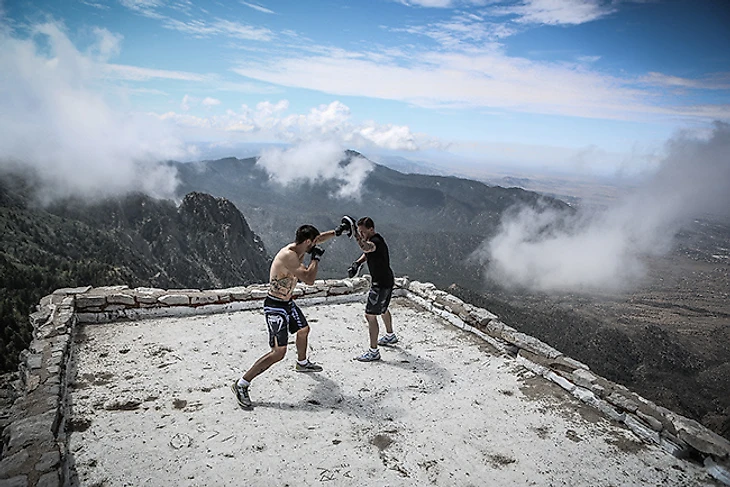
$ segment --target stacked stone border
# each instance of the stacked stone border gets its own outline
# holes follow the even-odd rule
[[[266,284],[215,290],[130,288],[126,286],[63,288],[43,298],[30,318],[34,329],[34,339],[21,358],[19,370],[24,392],[12,405],[9,425],[3,430],[0,463],[0,487],[55,487],[70,484],[67,457],[67,421],[69,410],[66,393],[73,355],[73,333],[78,323],[102,323],[160,317],[225,313],[259,308],[267,293]],[[594,374],[587,365],[572,359],[546,344],[501,322],[499,317],[484,309],[473,306],[431,284],[411,281],[407,277],[396,279],[395,296],[404,297],[455,326],[478,336],[500,352],[510,355],[525,368],[557,384],[582,402],[595,408],[611,419],[624,424],[644,442],[657,444],[675,456],[702,461],[708,474],[725,485],[730,485],[730,442],[696,422],[646,400],[628,389]],[[370,283],[369,276],[351,279],[316,281],[312,287],[299,283],[294,294],[300,306],[364,301]]]

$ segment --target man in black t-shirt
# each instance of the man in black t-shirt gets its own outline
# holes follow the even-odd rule
[[[359,361],[366,362],[381,360],[378,345],[390,346],[398,342],[398,338],[393,331],[391,314],[388,308],[394,284],[394,277],[390,266],[388,246],[381,235],[375,232],[375,226],[373,221],[369,216],[358,219],[357,229],[354,233],[358,243],[363,253],[352,265],[348,270],[348,274],[351,278],[356,274],[362,264],[367,261],[369,271],[372,278],[372,283],[368,295],[365,311],[365,316],[369,326],[369,332],[370,346],[369,350],[354,358]],[[383,319],[387,334],[378,339],[379,332],[378,315]]]

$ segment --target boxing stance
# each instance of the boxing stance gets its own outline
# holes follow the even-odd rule
[[[253,379],[284,358],[287,348],[289,333],[296,334],[297,361],[295,368],[297,372],[318,372],[323,369],[320,365],[310,361],[307,357],[309,326],[305,317],[292,298],[298,280],[312,286],[316,278],[319,261],[325,250],[317,245],[345,232],[351,233],[355,222],[346,222],[341,223],[336,229],[321,233],[312,225],[302,225],[297,229],[294,242],[283,247],[276,255],[271,265],[268,294],[264,302],[264,312],[268,330],[270,351],[258,359],[244,375],[231,386],[241,408],[252,409],[252,404],[249,394],[249,387]],[[310,255],[309,265],[305,266],[303,261],[306,254]]]
[[[388,246],[382,236],[375,231],[375,225],[371,217],[363,217],[358,220],[354,235],[363,253],[352,265],[348,270],[348,277],[356,275],[361,265],[366,261],[372,280],[371,287],[368,294],[365,312],[365,316],[368,323],[370,346],[369,350],[354,358],[359,361],[368,362],[380,360],[378,345],[389,346],[397,343],[398,339],[393,330],[391,313],[388,309],[394,284],[394,276],[390,266]],[[378,315],[382,319],[386,329],[386,334],[378,339],[379,332]]]

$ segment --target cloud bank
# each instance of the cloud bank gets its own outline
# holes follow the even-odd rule
[[[730,125],[718,122],[706,138],[682,132],[667,143],[667,154],[652,179],[634,193],[603,212],[567,214],[546,208],[515,208],[505,214],[498,235],[484,243],[471,257],[485,268],[487,277],[508,286],[548,292],[553,291],[577,292],[627,289],[634,286],[645,273],[645,259],[650,256],[662,255],[671,250],[676,233],[694,218],[710,215],[730,217]]]
[[[100,84],[107,56],[118,52],[120,38],[103,29],[95,29],[96,41],[86,52],[79,52],[58,23],[32,25],[29,38],[18,38],[7,28],[0,29],[0,92],[4,94],[0,99],[0,169],[32,171],[43,185],[38,193],[45,202],[61,197],[76,196],[92,198],[123,194],[132,190],[145,192],[155,197],[172,197],[177,184],[175,171],[157,161],[183,157],[190,153],[171,129],[155,117],[121,113],[112,108]]]
[[[256,163],[266,170],[272,180],[279,184],[286,186],[297,184],[330,181],[332,186],[331,195],[340,198],[359,198],[362,185],[366,177],[374,168],[373,164],[365,158],[355,157],[345,164],[340,163],[345,159],[344,149],[333,141],[309,141],[285,150],[274,148],[264,151]]]
[[[180,127],[194,129],[208,129],[219,134],[227,134],[228,139],[242,141],[264,141],[277,140],[296,145],[305,140],[336,140],[339,144],[359,148],[380,148],[394,150],[413,151],[444,147],[445,145],[435,138],[412,132],[407,125],[379,124],[372,121],[357,123],[352,120],[350,108],[338,100],[312,108],[306,113],[296,113],[288,114],[289,103],[286,99],[274,103],[267,101],[257,103],[253,108],[243,104],[238,112],[229,108],[225,114],[202,117],[187,113],[196,104],[210,109],[218,100],[208,97],[201,101],[186,95],[181,104],[181,108],[185,113],[170,112],[160,115],[161,120],[173,122]]]

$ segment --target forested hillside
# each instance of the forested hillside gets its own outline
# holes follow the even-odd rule
[[[178,207],[173,201],[162,201],[138,194],[102,201],[89,205],[81,201],[63,201],[48,207],[36,206],[32,189],[25,179],[5,175],[0,181],[0,355],[0,370],[14,370],[17,366],[18,354],[29,345],[31,334],[28,316],[42,297],[61,287],[122,285],[173,288],[216,288],[262,282],[268,278],[268,257],[261,241],[251,230],[241,213],[228,201],[200,193],[188,194]]]

